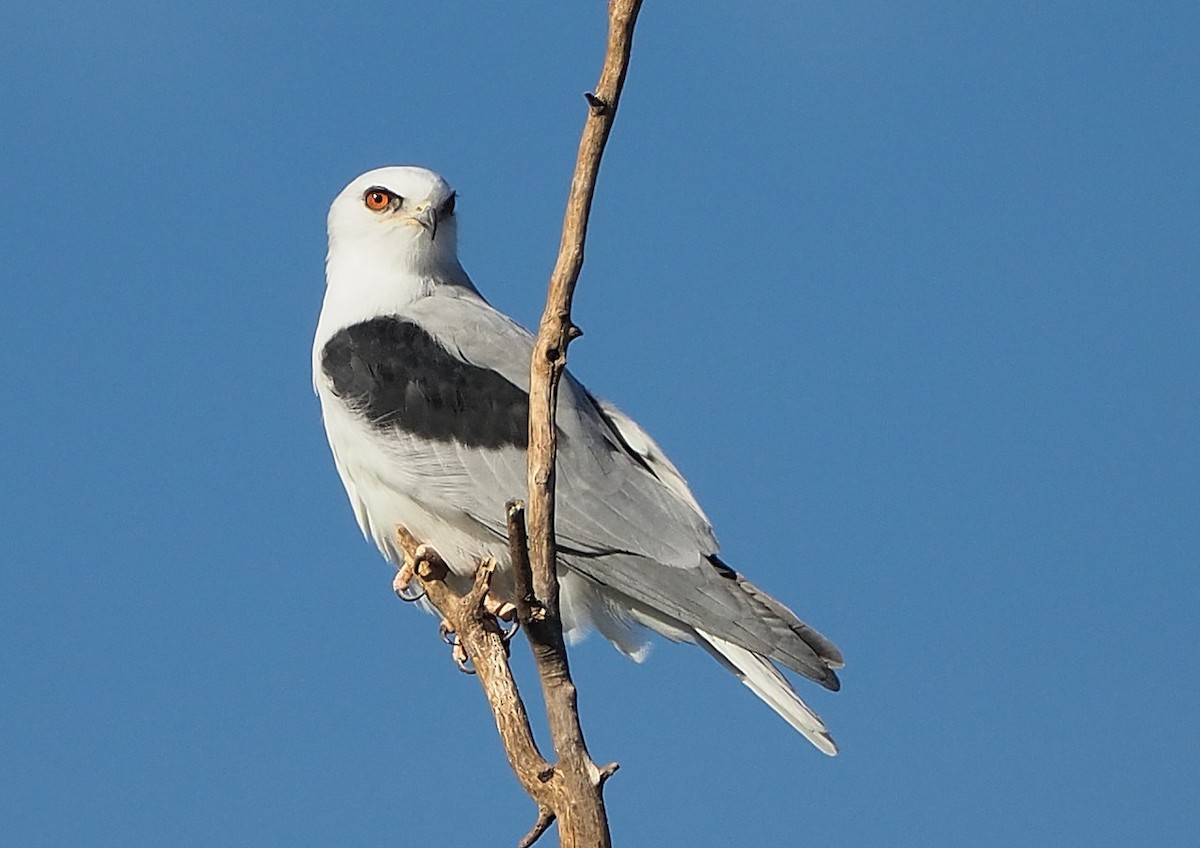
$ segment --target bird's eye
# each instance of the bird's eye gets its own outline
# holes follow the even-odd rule
[[[456,196],[456,192],[452,192],[441,208],[439,214],[443,217],[449,217],[453,215],[455,210]]]
[[[374,211],[382,211],[390,207],[393,203],[398,202],[400,198],[389,190],[379,187],[374,187],[367,190],[364,196],[364,202],[367,207]]]

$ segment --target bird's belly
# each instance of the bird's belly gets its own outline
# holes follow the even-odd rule
[[[396,537],[396,527],[404,527],[418,542],[432,546],[457,574],[471,574],[482,557],[493,556],[505,571],[508,565],[506,540],[497,537],[461,511],[439,506],[431,495],[429,476],[410,466],[403,455],[394,455],[394,443],[382,442],[358,421],[344,420],[338,423],[350,426],[330,428],[330,442],[339,474],[364,535],[373,540],[384,556],[398,566],[404,559]]]

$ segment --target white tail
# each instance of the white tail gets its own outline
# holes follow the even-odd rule
[[[726,640],[697,628],[696,632],[701,638],[701,644],[723,665],[732,672],[753,692],[821,751],[831,757],[839,751],[822,720],[802,701],[785,678],[771,662],[760,655]]]

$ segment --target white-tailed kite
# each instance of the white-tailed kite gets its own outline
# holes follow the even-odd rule
[[[454,191],[438,174],[416,167],[387,167],[369,172],[352,181],[333,202],[328,219],[327,287],[313,347],[313,375],[334,460],[363,532],[397,566],[404,561],[394,533],[399,524],[438,552],[457,575],[471,575],[481,557],[495,557],[501,569],[492,592],[510,601],[505,502],[525,493],[529,370],[534,337],[490,305],[478,292],[458,261]],[[557,415],[559,433],[556,522],[562,616],[569,637],[595,627],[623,653],[640,660],[646,649],[641,627],[704,648],[821,751],[833,755],[837,749],[821,719],[798,697],[775,663],[837,691],[842,655],[832,643],[722,561],[710,523],[678,471],[653,440],[631,418],[596,398],[567,372],[561,383]]]

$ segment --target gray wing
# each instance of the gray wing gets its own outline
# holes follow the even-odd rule
[[[685,633],[697,629],[725,638],[835,689],[838,683],[829,666],[842,663],[836,648],[779,603],[750,584],[716,557],[718,546],[710,524],[682,477],[650,437],[631,419],[594,397],[568,373],[561,384],[557,422],[560,430],[556,527],[562,561],[607,591],[624,597],[643,623],[663,622],[665,633],[682,624]],[[471,293],[460,297],[436,296],[419,300],[404,315],[418,324],[454,357],[502,378],[523,397],[523,407],[515,398],[491,410],[493,416],[522,421],[527,414],[532,334]],[[436,463],[426,456],[414,465],[432,472],[427,491],[442,501],[428,506],[467,518],[498,536],[505,535],[503,501],[526,493],[526,462],[524,441],[461,440],[415,443],[416,451],[436,451]],[[512,420],[492,420],[512,434]]]
[[[718,549],[710,525],[679,474],[639,427],[592,397],[569,373],[561,383],[557,423],[560,432],[556,520],[560,544],[568,551],[587,556],[624,552],[653,559],[665,565],[690,568]],[[523,421],[528,414],[529,365],[534,339],[529,332],[481,300],[470,297],[430,297],[417,302],[404,316],[418,323],[452,354],[475,366],[496,373],[520,392],[523,404],[512,412]],[[520,497],[526,490],[526,465],[523,438],[519,444],[488,446],[478,445],[456,453],[480,491],[505,492],[508,497]],[[504,513],[482,504],[486,511],[474,517],[502,531]],[[658,464],[669,485],[655,472]],[[637,451],[653,445],[652,454]]]

